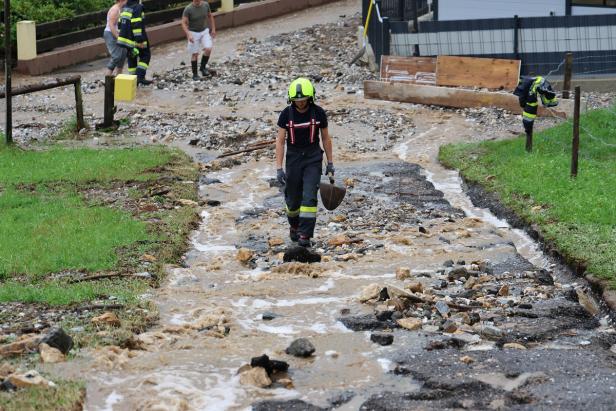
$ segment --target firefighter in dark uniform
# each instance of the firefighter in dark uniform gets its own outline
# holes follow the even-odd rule
[[[120,15],[119,32],[119,36],[117,40],[117,44],[128,49],[127,62],[128,70],[129,74],[137,74],[138,85],[149,85],[153,82],[145,79],[151,56],[150,48],[144,22],[145,16],[143,9],[143,5],[137,0],[128,0]]]
[[[536,77],[522,77],[517,87],[514,92],[514,95],[518,96],[520,105],[523,109],[523,125],[527,137],[531,138],[533,133],[533,128],[534,122],[537,116],[538,108],[538,95],[541,99],[542,103],[545,107],[553,107],[559,104],[555,93],[550,83],[544,77],[538,76]]]
[[[335,171],[333,163],[333,153],[331,137],[328,131],[328,123],[325,111],[314,102],[315,94],[314,87],[307,78],[298,78],[289,85],[288,98],[289,105],[281,112],[277,123],[279,128],[276,141],[276,155],[277,177],[278,181],[285,186],[285,194],[286,212],[290,226],[290,237],[292,241],[297,241],[300,246],[309,247],[313,236],[316,222],[317,206],[317,196],[322,170],[323,150],[327,158],[326,174],[333,176]],[[283,159],[285,155],[285,141],[286,143],[286,166],[283,170]]]

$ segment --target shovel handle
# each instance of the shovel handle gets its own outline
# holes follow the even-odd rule
[[[329,178],[330,184],[332,184],[333,186],[334,182],[334,178],[332,173],[328,173],[327,176]]]

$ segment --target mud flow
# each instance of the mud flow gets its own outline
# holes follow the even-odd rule
[[[387,410],[488,409],[613,410],[616,396],[616,367],[612,347],[616,341],[614,329],[586,286],[549,258],[527,235],[473,204],[456,172],[443,169],[437,162],[438,147],[445,143],[504,138],[521,131],[519,119],[495,110],[469,112],[364,100],[361,81],[373,76],[365,66],[347,66],[355,52],[358,1],[345,1],[219,35],[218,76],[198,84],[188,83],[188,68],[178,66],[185,45],[181,42],[161,48],[156,87],[142,92],[134,105],[123,108],[134,122],[125,134],[96,140],[97,144],[164,143],[185,149],[204,165],[199,188],[204,202],[200,227],[193,234],[182,266],[169,267],[167,280],[151,299],[159,306],[161,317],[157,327],[136,336],[130,348],[110,347],[80,352],[77,359],[52,372],[87,381],[87,411],[151,410]],[[313,251],[321,255],[320,263],[283,262],[284,253],[291,245],[271,148],[219,161],[214,159],[219,152],[274,137],[276,115],[285,105],[284,90],[290,80],[300,74],[310,75],[317,85],[319,103],[328,111],[335,149],[336,181],[348,187],[344,203],[332,213],[320,207]],[[293,341],[307,338],[315,353],[300,358],[286,352]],[[88,104],[100,104],[103,91],[96,85]],[[474,192],[474,203],[487,204],[481,192]],[[262,355],[288,364],[254,360]],[[315,61],[315,49],[325,57]]]

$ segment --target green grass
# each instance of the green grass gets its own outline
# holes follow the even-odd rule
[[[79,303],[111,295],[126,299],[147,288],[142,281],[139,287],[124,279],[119,283],[98,282],[69,285],[58,281],[48,281],[49,275],[69,270],[88,273],[113,271],[128,272],[140,268],[139,256],[146,252],[159,256],[156,265],[147,269],[160,278],[163,264],[175,262],[184,250],[187,236],[197,216],[193,207],[168,207],[173,198],[162,197],[158,199],[167,205],[157,212],[140,214],[136,208],[110,207],[95,199],[87,202],[81,192],[93,188],[104,193],[110,187],[121,188],[128,185],[126,202],[148,200],[148,187],[159,184],[157,179],[164,176],[171,191],[185,198],[196,199],[196,187],[183,181],[197,179],[196,170],[187,157],[177,151],[160,147],[150,148],[102,150],[80,149],[52,149],[48,151],[27,151],[3,147],[0,152],[0,277],[0,302],[16,301],[60,305]],[[157,224],[146,221],[152,217],[162,222]]]
[[[13,393],[7,392],[0,392],[0,410],[5,411],[37,411],[41,410],[70,411],[82,409],[83,402],[85,395],[85,384],[81,382],[58,381],[54,381],[57,386],[53,388],[43,387],[34,387],[27,389],[23,389]]]
[[[0,264],[0,279],[16,274],[24,274],[30,276],[39,276],[68,269],[88,271],[110,270],[117,264],[117,257],[114,251],[120,246],[128,246],[138,241],[150,239],[144,222],[133,219],[130,214],[105,207],[90,207],[74,192],[65,192],[60,195],[46,190],[24,193],[10,188],[0,196],[0,208],[3,216],[0,220]]]
[[[612,288],[616,288],[616,176],[616,128],[612,126],[616,119],[616,112],[607,110],[596,110],[583,115],[581,121],[579,172],[577,179],[570,178],[571,144],[572,134],[570,121],[541,132],[535,133],[533,153],[526,153],[523,138],[500,141],[490,141],[477,144],[448,145],[441,148],[440,159],[445,165],[460,169],[462,175],[469,181],[481,184],[488,190],[496,193],[502,202],[531,224],[537,224],[547,241],[552,242],[571,263],[586,267],[588,272],[608,281]]]
[[[159,147],[152,148],[100,150],[86,149],[75,149],[71,150],[58,148],[43,152],[25,151],[0,145],[0,185],[21,183],[27,184],[62,181],[76,183],[82,183],[91,181],[106,182],[117,180],[129,180],[144,181],[155,177],[155,173],[145,173],[144,171],[167,163],[172,157],[172,151]]]
[[[26,284],[21,282],[7,281],[0,288],[0,302],[20,301],[26,303],[33,303],[44,302],[52,306],[59,306],[85,302],[112,296],[116,297],[116,301],[121,304],[131,304],[136,302],[136,296],[145,292],[148,286],[144,281],[136,280],[107,280],[105,281],[93,281],[70,284],[59,281],[50,281],[30,283]]]

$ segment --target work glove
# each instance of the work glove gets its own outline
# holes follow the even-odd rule
[[[335,168],[332,162],[328,162],[327,167],[326,165],[326,170],[325,174],[331,177],[333,177],[335,173]]]
[[[281,168],[279,169],[277,169],[277,179],[280,184],[285,185],[287,180],[286,175],[283,169]]]
[[[139,54],[139,50],[137,48],[133,48],[132,51],[132,53],[133,57],[137,57]]]

